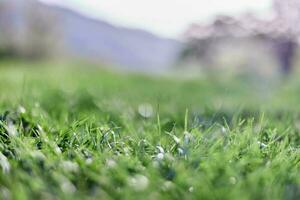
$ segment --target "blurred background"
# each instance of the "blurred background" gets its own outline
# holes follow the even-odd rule
[[[300,0],[228,0],[222,1],[212,0],[208,2],[203,0],[166,0],[162,1],[122,0],[97,1],[91,0],[0,0],[0,60],[11,59],[42,60],[70,60],[85,61],[107,66],[118,69],[151,73],[168,73],[175,72],[195,74],[208,74],[212,73],[233,74],[247,74],[274,77],[285,76],[291,73],[299,63],[298,54],[300,31],[299,25],[300,17]]]
[[[0,0],[0,199],[143,199],[191,199],[283,199],[300,200],[300,50],[300,0]]]

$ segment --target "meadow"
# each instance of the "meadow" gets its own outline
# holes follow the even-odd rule
[[[243,77],[228,78],[221,75],[213,77],[183,78],[177,75],[148,76],[135,73],[115,72],[82,63],[60,63],[7,61],[0,63],[0,199],[223,199],[280,199],[295,200],[300,198],[300,81],[296,73],[287,79],[277,80]]]

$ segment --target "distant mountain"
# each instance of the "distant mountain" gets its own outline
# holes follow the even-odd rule
[[[23,2],[24,6],[24,9],[27,8],[29,3],[39,4],[35,9],[39,10],[43,13],[47,12],[51,12],[52,16],[55,16],[55,21],[54,26],[59,29],[60,35],[57,39],[62,45],[61,46],[66,54],[82,58],[102,61],[134,69],[145,70],[156,70],[164,68],[171,65],[175,61],[182,46],[178,41],[170,39],[162,38],[145,31],[116,26],[104,21],[90,18],[74,11],[69,9],[41,3],[31,0],[9,0],[8,2]],[[15,16],[20,16],[20,3],[19,3],[17,7]],[[31,11],[31,16],[35,13]]]

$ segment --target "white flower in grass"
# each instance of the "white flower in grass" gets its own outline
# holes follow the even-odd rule
[[[153,108],[151,104],[145,103],[146,104],[142,104],[138,106],[138,111],[141,116],[145,118],[149,118],[153,116],[154,112]]]
[[[0,154],[0,164],[2,168],[3,173],[9,173],[10,171],[10,164],[7,158],[1,153]]]
[[[143,175],[136,175],[134,176],[130,178],[129,178],[128,182],[129,186],[133,188],[133,189],[137,191],[141,191],[145,190],[148,186],[149,185],[149,181],[147,177]]]

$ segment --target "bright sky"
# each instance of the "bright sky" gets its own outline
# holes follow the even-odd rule
[[[39,0],[41,1],[58,4],[72,8],[90,16],[107,20],[116,24],[129,27],[145,29],[157,34],[168,37],[176,37],[182,33],[186,28],[190,24],[197,21],[204,21],[216,14],[236,14],[249,11],[260,13],[267,12],[272,7],[272,0]]]

